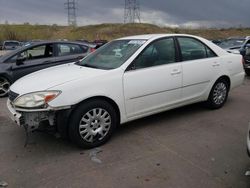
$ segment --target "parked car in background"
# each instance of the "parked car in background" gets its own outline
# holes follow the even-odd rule
[[[4,40],[2,49],[5,50],[14,50],[20,47],[21,46],[19,41],[9,40],[7,41],[5,41]]]
[[[234,37],[226,39],[219,44],[218,45],[222,48],[229,52],[230,53],[240,54],[240,50],[244,45],[250,41],[250,37],[248,36],[246,37]]]
[[[0,50],[4,49],[3,48],[3,42],[0,41]]]
[[[6,96],[9,88],[12,83],[18,79],[30,73],[46,68],[53,66],[71,62],[79,60],[86,56],[91,50],[91,46],[86,43],[68,42],[50,41],[45,42],[37,42],[28,44],[25,46],[14,51],[12,51],[0,57],[0,97]]]
[[[243,57],[243,63],[245,71],[247,76],[250,76],[250,39],[245,45],[244,44],[240,50],[240,52]]]
[[[80,147],[89,148],[100,146],[110,138],[117,125],[167,110],[193,103],[205,101],[208,106],[213,109],[221,108],[227,100],[229,91],[242,84],[245,75],[241,61],[242,56],[228,53],[208,40],[196,36],[176,34],[154,34],[127,37],[112,41],[95,52],[78,62],[51,68],[31,74],[17,81],[11,86],[7,105],[13,119],[17,124],[27,127],[27,131],[35,131],[43,122],[55,127],[63,137],[69,136],[72,141]]]
[[[79,39],[75,41],[80,42],[85,42],[89,43],[89,41],[85,39]]]
[[[213,42],[213,43],[217,45],[221,44],[224,40],[222,39],[216,39],[211,41]]]
[[[250,158],[250,122],[249,122],[247,134],[247,153]]]
[[[107,43],[109,42],[106,40],[94,40],[93,43],[96,44],[96,49],[100,48],[102,46]]]

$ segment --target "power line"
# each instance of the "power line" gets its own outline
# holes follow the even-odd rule
[[[67,8],[68,18],[68,25],[71,26],[75,26],[77,25],[76,14],[77,4],[75,0],[67,0],[66,4],[65,2],[64,5],[66,10]]]
[[[125,0],[124,17],[124,23],[140,23],[140,7],[139,0]]]

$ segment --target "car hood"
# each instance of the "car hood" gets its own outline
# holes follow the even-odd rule
[[[16,81],[10,88],[10,90],[21,95],[28,93],[39,91],[49,90],[53,90],[53,87],[69,82],[79,79],[89,79],[93,77],[95,77],[106,71],[107,70],[104,70],[89,68],[77,65],[73,63],[71,63],[42,70],[28,75]]]

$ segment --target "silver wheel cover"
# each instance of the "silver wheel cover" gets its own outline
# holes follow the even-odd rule
[[[9,81],[6,79],[2,77],[0,77],[0,97],[5,96],[8,92],[10,85]]]
[[[110,129],[111,125],[111,117],[109,113],[104,109],[100,108],[96,108],[94,109],[93,109],[84,114],[79,124],[79,132],[83,140],[87,142],[92,143],[98,140],[102,140],[108,133]]]
[[[227,86],[224,84],[226,83],[220,82],[218,83],[217,83],[214,89],[213,94],[213,100],[215,104],[220,105],[225,101],[227,93]]]

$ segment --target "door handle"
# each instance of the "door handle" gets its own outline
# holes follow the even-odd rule
[[[221,65],[217,62],[213,62],[212,66],[215,67],[217,67]]]
[[[181,70],[175,69],[171,72],[171,75],[176,75],[181,74]]]

